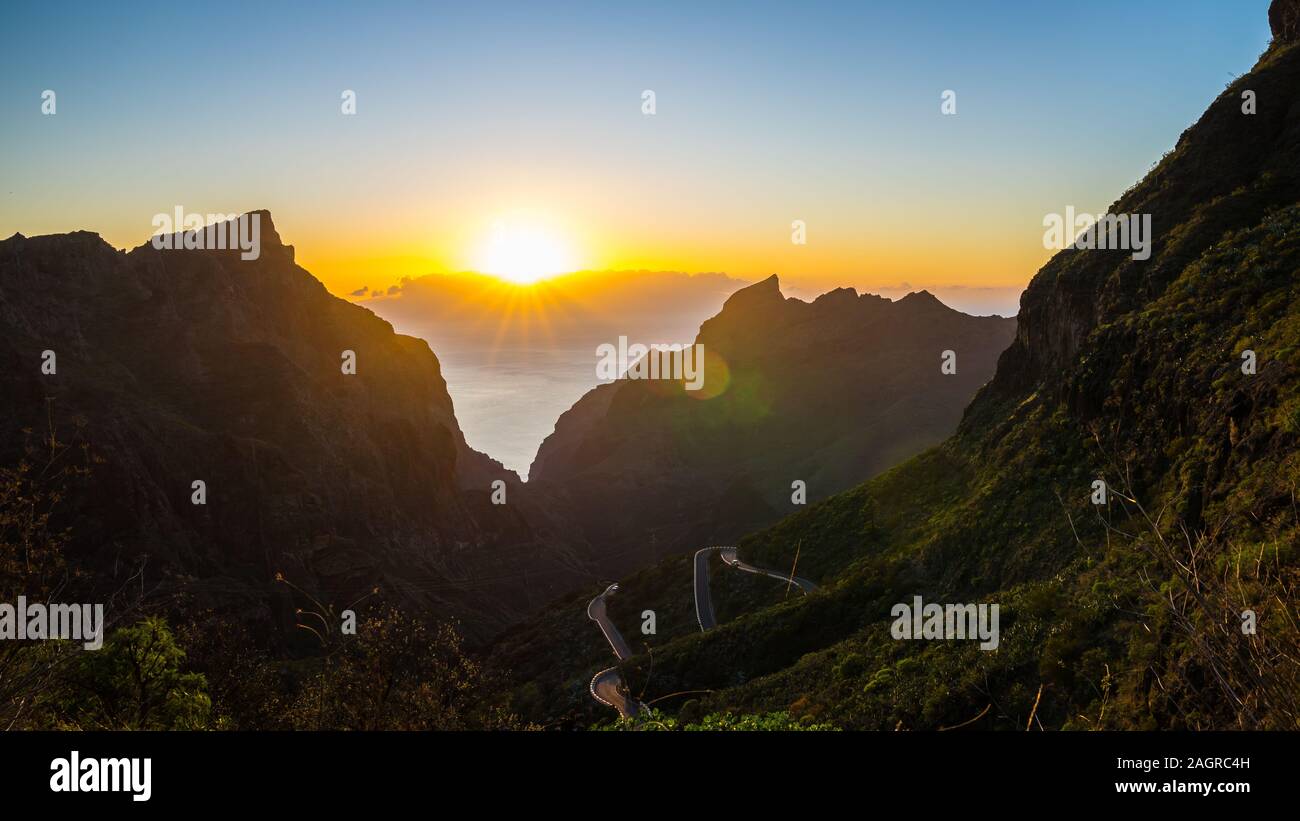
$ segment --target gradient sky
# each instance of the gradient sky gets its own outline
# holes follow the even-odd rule
[[[475,268],[477,252],[500,217],[542,224],[572,248],[577,267],[723,271],[748,278],[774,272],[803,287],[967,286],[1019,289],[1050,254],[1042,246],[1042,216],[1067,207],[1098,213],[1151,167],[1235,75],[1247,71],[1268,43],[1267,0],[1102,0],[1081,6],[1037,1],[864,3],[503,4],[295,3],[282,2],[138,5],[5,2],[0,15],[0,236],[94,230],[118,248],[139,245],[152,233],[152,215],[176,208],[223,214],[268,207],[301,263],[339,294],[430,272]],[[958,116],[940,115],[942,90],[957,91]],[[58,115],[41,116],[42,90],[58,93]],[[340,114],[341,90],[357,91],[357,115]],[[790,244],[793,219],[807,221],[808,245]],[[657,115],[641,114],[641,90],[657,92]]]

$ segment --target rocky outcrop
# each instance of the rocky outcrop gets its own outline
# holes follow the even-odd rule
[[[1269,10],[1269,23],[1275,42],[1282,43],[1291,43],[1300,40],[1300,0],[1273,0]]]

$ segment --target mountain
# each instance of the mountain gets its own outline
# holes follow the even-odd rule
[[[94,460],[88,486],[68,495],[60,524],[71,528],[76,555],[108,591],[144,567],[139,580],[160,600],[232,612],[252,623],[292,628],[309,595],[340,610],[375,588],[421,612],[457,619],[470,638],[483,640],[615,567],[640,567],[657,557],[639,546],[642,522],[631,522],[624,537],[636,556],[611,541],[589,541],[570,492],[600,475],[527,483],[466,443],[437,357],[423,339],[402,335],[368,309],[334,297],[296,261],[267,211],[259,211],[260,254],[245,261],[238,251],[141,247],[119,252],[90,232],[27,238],[18,234],[0,243],[0,465],[32,458],[27,445],[50,437],[88,450]],[[894,344],[892,358],[875,352],[849,353],[869,340],[855,326],[910,340],[902,326],[916,323],[957,328],[943,343],[962,348],[971,329],[1007,325],[1005,321],[962,317],[922,294],[894,303],[841,290],[809,304],[781,298],[773,280],[737,295],[700,333],[702,342],[733,360],[734,390],[705,404],[734,416],[761,390],[800,391],[802,398],[773,393],[769,418],[724,420],[739,470],[758,470],[763,462],[745,454],[758,440],[735,427],[752,423],[756,435],[787,438],[792,448],[840,448],[847,456],[897,445],[872,437],[830,438],[825,424],[813,436],[782,425],[839,400],[827,382],[831,366],[856,374],[875,362],[876,381],[896,393],[931,382],[934,405],[893,394],[888,408],[863,413],[951,426],[962,403],[991,369],[993,348],[962,360],[955,378],[891,377],[884,370],[937,370],[936,350]],[[702,494],[725,475],[697,461],[653,480],[636,458],[619,469],[641,470],[649,486],[683,481],[698,467],[702,482],[681,487]],[[634,402],[645,384],[623,382],[592,392]],[[755,497],[736,492],[732,481],[730,512],[749,523]],[[849,483],[826,469],[806,473],[815,498],[830,482]],[[557,439],[546,451],[550,474],[561,475],[564,448]],[[824,349],[837,351],[824,370],[798,364]],[[682,283],[651,277],[636,288],[679,290]],[[756,323],[778,323],[784,342],[763,338]],[[591,403],[585,400],[560,422],[566,431]],[[495,481],[505,484],[506,504],[492,503]],[[727,284],[705,277],[695,287],[711,289]],[[843,465],[846,477],[873,468]],[[195,504],[196,481],[206,498]]]
[[[1014,339],[951,438],[911,460],[742,540],[741,560],[785,571],[799,552],[798,572],[821,585],[809,596],[785,594],[785,585],[713,564],[719,627],[703,634],[692,617],[692,564],[686,555],[622,579],[609,614],[625,634],[635,635],[642,609],[658,612],[656,635],[637,635],[636,656],[619,666],[631,694],[656,705],[680,713],[789,711],[803,721],[866,729],[1300,729],[1299,526],[1296,502],[1300,473],[1300,53],[1290,0],[1276,0],[1274,42],[1249,73],[1233,81],[1149,174],[1119,198],[1110,214],[1151,214],[1155,241],[1147,261],[1121,250],[1064,249],[1040,270],[1023,296]],[[496,664],[519,671],[514,702],[526,713],[583,724],[611,717],[575,685],[609,663],[609,651],[574,597],[531,620],[496,645]],[[895,630],[895,609],[917,598],[942,605],[999,605],[1000,639],[994,651],[962,639],[908,640]]]
[[[794,483],[803,481],[808,500],[828,497],[939,442],[956,428],[963,407],[992,374],[996,358],[1011,340],[1016,322],[998,317],[972,317],[949,309],[925,291],[895,301],[840,288],[809,302],[783,297],[776,276],[733,293],[720,312],[701,326],[695,341],[704,350],[702,386],[692,391],[684,380],[622,379],[593,389],[560,418],[530,467],[529,487],[555,496],[563,518],[592,544],[602,545],[602,568],[614,575],[669,554],[711,543],[726,544],[794,509]],[[944,351],[955,353],[955,373],[942,372]]]
[[[164,591],[292,624],[302,598],[274,580],[276,574],[341,609],[378,584],[388,595],[459,620],[472,636],[484,637],[590,576],[572,539],[564,539],[544,509],[530,504],[516,476],[466,445],[435,356],[425,341],[397,334],[372,312],[332,296],[299,265],[263,210],[260,257],[244,261],[237,250],[158,250],[150,244],[119,252],[91,232],[0,241],[0,436],[6,466],[20,459],[24,428],[87,445],[99,462],[70,522],[81,556],[118,578],[147,554],[147,580]],[[507,482],[509,504],[490,504],[491,482]],[[192,504],[194,481],[206,482],[206,505]],[[44,351],[54,351],[55,373],[42,373]],[[355,374],[343,373],[345,351],[355,353]]]

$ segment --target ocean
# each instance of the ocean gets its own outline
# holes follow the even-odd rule
[[[596,354],[594,346],[543,348],[504,348],[452,346],[435,347],[454,406],[456,416],[470,446],[495,458],[525,479],[530,465],[542,441],[554,430],[557,419],[588,391],[600,383],[596,376]]]

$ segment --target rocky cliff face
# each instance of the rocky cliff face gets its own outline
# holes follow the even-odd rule
[[[1286,50],[1275,47],[1247,78],[1241,78],[1219,96],[1196,124],[1184,132],[1177,145],[1142,182],[1121,196],[1108,213],[1151,215],[1154,235],[1150,260],[1134,260],[1126,250],[1067,250],[1058,254],[1037,274],[1023,294],[1015,339],[1001,359],[992,392],[1001,397],[1020,392],[1041,381],[1055,382],[1080,355],[1082,343],[1105,316],[1115,316],[1158,297],[1183,268],[1230,230],[1256,225],[1266,211],[1278,202],[1293,201],[1300,179],[1293,152],[1300,129],[1300,110],[1294,92],[1300,85],[1300,66]],[[1244,113],[1245,93],[1252,92],[1255,114]],[[1276,18],[1284,14],[1281,2],[1274,4]]]
[[[1269,19],[1271,31],[1277,43],[1291,43],[1300,40],[1300,0],[1273,0],[1269,10]]]
[[[582,574],[574,551],[555,546],[546,514],[523,499],[517,477],[465,444],[436,357],[424,341],[395,334],[387,322],[332,295],[293,259],[293,247],[282,244],[269,214],[261,211],[261,256],[243,261],[235,251],[157,250],[148,244],[122,253],[88,232],[0,241],[0,438],[11,461],[24,427],[44,431],[51,421],[61,437],[83,437],[100,459],[90,493],[77,495],[74,534],[86,560],[119,569],[148,554],[150,583],[219,603],[242,599],[250,610],[274,609],[289,620],[296,600],[272,580],[276,573],[342,607],[375,584],[442,614],[462,617],[469,632],[481,634],[546,601]],[[507,481],[511,504],[489,504],[490,482]],[[206,483],[206,505],[192,504],[194,481]],[[43,351],[55,352],[55,373],[42,373]],[[355,353],[355,374],[343,374],[344,351]]]
[[[670,552],[734,540],[750,530],[794,510],[792,482],[805,482],[809,501],[838,492],[940,441],[954,429],[969,398],[991,376],[996,358],[1012,338],[1014,319],[971,317],[949,309],[928,293],[915,293],[897,302],[840,288],[809,302],[783,298],[776,276],[732,294],[720,313],[702,325],[697,340],[705,349],[704,387],[693,393],[678,382],[623,380],[594,389],[561,418],[530,469],[530,486],[554,495],[560,508],[592,544],[602,545],[603,567],[614,574]],[[956,374],[941,373],[942,353],[956,352]]]

